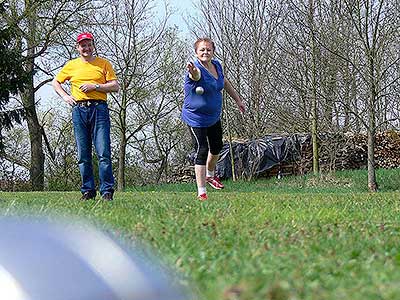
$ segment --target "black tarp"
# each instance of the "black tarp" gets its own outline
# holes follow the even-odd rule
[[[234,141],[232,143],[232,151],[234,160],[236,177],[246,178],[250,178],[259,176],[268,170],[278,165],[291,161],[295,161],[300,159],[300,138],[296,135],[285,136],[269,135],[262,138],[244,142]],[[231,152],[229,143],[225,142],[216,167],[216,173],[222,178],[232,178]],[[190,154],[189,159],[193,165],[194,159],[194,153]]]
[[[289,161],[295,161],[300,158],[300,144],[296,135],[288,136],[270,136],[245,142],[232,142],[232,151],[234,160],[236,177],[250,178],[259,176],[271,168]],[[232,174],[231,153],[229,143],[225,143],[220,154],[220,158],[217,164],[216,171],[221,178],[231,178]]]

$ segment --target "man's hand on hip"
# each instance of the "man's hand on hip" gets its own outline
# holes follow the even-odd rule
[[[76,101],[74,97],[70,95],[65,95],[62,97],[65,102],[72,106],[76,105]]]

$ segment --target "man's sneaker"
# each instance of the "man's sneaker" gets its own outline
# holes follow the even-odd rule
[[[112,201],[113,199],[113,193],[109,192],[105,192],[102,196],[102,199],[105,201]]]
[[[197,197],[198,199],[198,200],[202,201],[206,201],[208,198],[207,194],[205,193],[202,194]]]
[[[96,192],[91,191],[87,191],[83,193],[80,200],[85,201],[93,199],[95,199],[96,195]]]
[[[209,185],[215,189],[219,190],[224,188],[224,186],[221,182],[218,176],[213,176],[215,177],[206,177],[206,181]]]

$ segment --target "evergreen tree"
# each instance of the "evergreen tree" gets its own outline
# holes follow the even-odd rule
[[[12,128],[14,122],[21,123],[24,116],[24,112],[23,108],[10,108],[7,106],[10,100],[10,95],[16,95],[24,89],[24,86],[28,79],[28,77],[22,65],[22,56],[15,46],[18,40],[16,28],[9,26],[5,26],[5,22],[1,21],[0,38],[0,152],[4,146],[2,136],[2,130],[8,130]],[[0,4],[0,13],[4,13],[6,8],[4,2]]]

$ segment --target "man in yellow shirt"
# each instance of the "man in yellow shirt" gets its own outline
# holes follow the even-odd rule
[[[91,33],[86,32],[78,35],[76,49],[81,57],[68,61],[53,80],[52,83],[54,89],[63,99],[67,103],[72,106],[72,117],[78,154],[78,161],[82,182],[81,190],[82,194],[82,200],[88,200],[96,197],[96,189],[94,181],[92,162],[92,142],[98,158],[99,166],[99,176],[100,182],[99,191],[103,199],[108,201],[113,200],[114,186],[114,178],[112,172],[111,158],[110,125],[110,120],[109,111],[106,100],[108,92],[117,92],[119,89],[117,78],[111,64],[108,60],[98,57],[94,55],[94,39]],[[70,95],[65,91],[62,85],[65,81],[70,81],[71,86]]]

